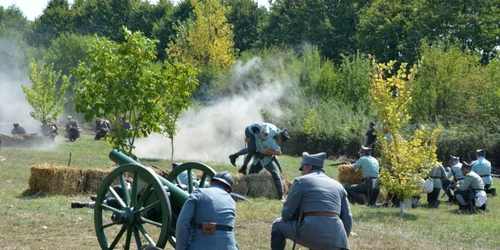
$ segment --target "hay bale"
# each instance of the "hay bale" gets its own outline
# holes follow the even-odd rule
[[[338,168],[338,180],[341,184],[346,185],[357,184],[362,182],[363,178],[361,169],[355,169],[346,164],[344,165],[340,165]]]
[[[244,179],[248,187],[247,196],[254,198],[261,197],[269,199],[278,199],[278,193],[276,188],[275,183],[271,175],[265,171],[264,171],[259,174],[255,174],[245,175]],[[289,191],[289,182],[282,177],[284,192],[286,195]]]
[[[29,185],[30,187],[29,192],[34,193],[38,193],[70,195],[81,193],[84,188],[84,170],[66,167],[58,166],[51,164],[34,165],[30,168],[31,172],[29,180]]]
[[[87,193],[96,193],[98,190],[103,180],[113,169],[84,169],[86,170],[82,170],[84,174],[84,186],[82,192]]]
[[[237,174],[231,173],[232,178],[233,176],[234,183],[232,187],[232,192],[238,194],[245,196],[247,195],[248,191],[248,186],[247,182],[246,182],[243,174],[239,173]]]
[[[36,133],[30,133],[32,134],[20,135],[10,135],[0,134],[0,139],[2,142],[2,146],[9,147],[35,147],[42,146],[44,145],[53,142],[49,138]]]

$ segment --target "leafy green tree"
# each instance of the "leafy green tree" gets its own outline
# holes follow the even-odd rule
[[[0,48],[0,71],[6,72],[10,72],[19,70],[25,72],[29,64],[29,58],[34,55],[34,50],[27,44],[27,38],[31,31],[28,20],[24,16],[21,10],[15,5],[12,5],[7,8],[0,6],[0,42],[2,45]]]
[[[156,59],[156,41],[148,39],[140,32],[131,32],[124,27],[125,42],[119,44],[104,38],[96,37],[87,57],[87,62],[82,62],[74,71],[79,83],[75,91],[76,110],[84,114],[87,121],[96,117],[105,118],[111,121],[113,131],[108,139],[115,148],[132,155],[135,139],[145,137],[154,132],[162,132],[162,125],[166,123],[174,111],[179,112],[189,100],[193,86],[197,84],[192,66],[180,64],[172,64],[158,65],[154,63]],[[121,118],[126,117],[133,127],[132,131],[126,130],[122,125]],[[172,104],[177,105],[174,107],[168,106]]]
[[[178,26],[177,27],[178,36],[175,41],[169,45],[169,55],[173,57],[182,59],[184,61],[200,65],[211,68],[226,68],[232,64],[234,60],[234,48],[232,27],[227,21],[226,16],[229,10],[228,7],[222,6],[218,0],[208,0],[204,1],[192,0],[191,3],[194,9],[194,19]]]
[[[69,8],[69,4],[67,0],[50,0],[48,3],[41,16],[36,19],[33,23],[33,36],[31,40],[33,44],[39,46],[48,47],[54,39],[56,39],[61,33],[68,32],[73,32],[74,28],[74,11]]]
[[[69,85],[69,77],[64,75],[62,77],[62,84],[58,86],[58,82],[61,75],[61,71],[57,72],[53,70],[53,65],[47,66],[43,63],[38,67],[35,60],[31,60],[29,67],[30,67],[30,79],[33,84],[29,87],[22,85],[22,89],[25,94],[26,99],[35,111],[30,112],[31,117],[42,123],[45,121],[49,123],[55,122],[57,118],[62,111],[66,100],[64,97],[65,92]]]
[[[407,199],[420,193],[422,189],[421,184],[421,180],[425,178],[431,168],[437,164],[436,145],[437,139],[440,132],[439,128],[432,131],[426,129],[418,129],[408,138],[403,131],[405,126],[411,117],[408,111],[409,105],[412,101],[412,90],[414,83],[415,73],[415,68],[406,69],[407,63],[402,63],[398,69],[393,61],[386,63],[374,64],[374,72],[372,75],[372,85],[369,90],[372,100],[372,107],[385,125],[389,128],[392,139],[388,141],[379,139],[382,155],[380,159],[381,169],[381,182],[388,192],[396,195],[402,202]],[[401,216],[404,212],[404,207],[401,203]],[[379,137],[384,138],[380,134]]]

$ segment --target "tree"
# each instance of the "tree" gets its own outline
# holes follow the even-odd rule
[[[89,121],[95,117],[105,118],[111,121],[112,133],[107,139],[113,147],[126,153],[132,155],[135,139],[145,137],[154,132],[162,132],[162,126],[166,121],[170,121],[171,112],[180,112],[189,101],[191,94],[190,90],[196,87],[195,72],[192,66],[188,64],[155,64],[156,56],[156,40],[150,40],[140,32],[131,32],[124,27],[124,42],[119,44],[105,38],[95,37],[94,42],[88,53],[87,62],[83,62],[73,71],[79,82],[75,92],[75,101],[77,111],[85,115],[85,119]],[[122,125],[121,117],[126,117],[133,127],[132,131],[126,130]],[[175,70],[171,67],[177,69],[181,68],[186,70]],[[175,103],[177,106],[168,106]]]
[[[62,78],[62,84],[58,86],[58,82],[61,75],[61,71],[57,72],[53,70],[53,65],[47,66],[43,64],[38,67],[36,62],[33,58],[30,63],[30,79],[33,84],[30,88],[22,84],[22,89],[25,94],[27,100],[35,111],[30,112],[31,117],[38,121],[50,123],[56,122],[56,119],[63,110],[64,104],[66,101],[64,95],[69,85],[70,77],[63,75]]]
[[[43,12],[41,16],[36,19],[33,23],[34,30],[33,35],[31,42],[34,44],[45,47],[48,47],[54,39],[56,39],[61,33],[68,32],[73,32],[74,28],[74,11],[69,8],[69,4],[67,0],[50,0]]]
[[[411,118],[408,112],[409,105],[412,100],[412,90],[414,82],[415,73],[415,68],[406,69],[407,63],[402,63],[399,68],[395,68],[395,61],[391,61],[386,63],[374,64],[374,74],[372,74],[372,85],[369,91],[372,98],[372,102],[373,108],[382,121],[390,130],[392,140],[379,140],[381,148],[382,155],[380,159],[381,169],[381,182],[388,192],[395,194],[401,201],[401,216],[404,211],[403,201],[422,192],[421,180],[425,178],[431,168],[437,164],[436,147],[437,138],[440,132],[440,129],[429,130],[424,128],[416,130],[408,139],[403,132],[405,126]],[[378,134],[379,138],[383,138],[382,134]]]
[[[232,64],[234,60],[234,47],[232,26],[227,21],[226,16],[229,10],[228,7],[222,6],[218,0],[205,0],[207,1],[192,0],[191,3],[194,9],[194,18],[180,25],[176,29],[178,33],[177,37],[173,43],[169,44],[168,48],[170,56],[192,63],[211,68],[226,68]]]

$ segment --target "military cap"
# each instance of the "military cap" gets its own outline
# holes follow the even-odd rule
[[[451,155],[450,156],[449,162],[450,161],[455,161],[453,160],[459,161],[459,157]]]
[[[372,154],[371,153],[372,148],[370,147],[361,146],[361,150],[360,148],[359,153],[364,153],[368,155]]]
[[[288,130],[286,129],[282,129],[284,130],[280,131],[281,140],[283,143],[290,139],[290,135],[289,137]]]
[[[472,165],[465,162],[463,162],[462,165],[461,169],[462,168],[471,169]]]
[[[369,125],[375,126],[375,123],[371,121],[370,120]]]
[[[324,162],[326,158],[327,154],[324,152],[313,154],[312,155],[307,152],[303,152],[302,155],[303,160],[302,161],[300,165],[299,170],[302,171],[302,168],[307,165],[310,165],[315,167],[322,168],[324,167]]]
[[[478,149],[476,152],[478,156],[483,156],[484,157],[486,153],[486,150],[484,149]]]

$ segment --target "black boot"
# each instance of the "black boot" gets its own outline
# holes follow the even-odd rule
[[[72,202],[71,203],[71,208],[81,208],[88,207],[88,203],[74,201]]]
[[[245,166],[241,167],[238,171],[238,172],[243,174],[244,175],[248,174],[247,173],[247,168],[248,167]]]
[[[237,155],[231,154],[230,156],[229,154],[230,163],[234,166],[236,166],[236,160],[238,157]]]

